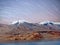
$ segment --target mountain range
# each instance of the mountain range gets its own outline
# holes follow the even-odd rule
[[[51,31],[56,30],[60,31],[60,23],[56,23],[54,22],[48,21],[37,23],[31,23],[26,21],[22,21],[18,20],[20,21],[13,21],[10,25],[4,24],[0,24],[0,34],[15,34],[22,33],[20,34],[25,33],[28,31],[28,32],[35,31],[48,31],[53,30]]]

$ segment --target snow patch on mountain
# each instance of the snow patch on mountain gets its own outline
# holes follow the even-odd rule
[[[26,22],[29,22],[25,20],[17,20],[19,21],[14,21],[10,24],[18,24]]]
[[[45,25],[53,25],[54,23],[55,22],[47,21],[43,21],[45,22],[41,22],[38,24]]]

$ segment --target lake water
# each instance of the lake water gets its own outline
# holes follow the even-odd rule
[[[4,43],[0,43],[0,45],[60,45],[60,41],[38,41],[26,42],[18,42],[14,41],[16,42]]]

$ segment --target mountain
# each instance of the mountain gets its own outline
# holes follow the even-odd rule
[[[34,25],[35,26],[37,25],[24,20],[18,20],[20,21],[15,21],[11,23],[11,24],[15,26],[19,26],[23,25],[27,27],[31,27],[31,29]]]
[[[41,22],[38,24],[45,25],[53,25],[54,23],[55,22],[47,21],[43,21],[45,22]]]
[[[27,31],[33,31],[35,27],[36,29],[37,25],[24,20],[20,20],[18,21],[14,21],[10,24],[13,26],[13,30],[9,32],[10,34],[14,33],[12,34],[16,33],[16,34],[24,32],[25,33]]]
[[[13,26],[4,24],[0,24],[0,34],[7,34],[5,33],[9,32],[13,30]]]
[[[46,22],[36,23],[31,23],[27,21],[21,20],[17,21],[14,21],[9,25],[4,24],[0,24],[0,34],[22,34],[27,32],[36,31],[48,31],[53,30],[51,31],[56,30],[60,30],[60,22],[59,24],[54,22],[48,21],[49,22],[44,21]]]
[[[20,21],[12,21],[14,22],[9,25],[4,24],[0,24],[0,34],[13,34],[24,33],[28,31],[29,31],[29,32],[34,30],[39,26],[37,25],[23,20],[22,21],[18,20]]]
[[[14,25],[18,25],[22,23],[27,22],[26,20],[17,20],[19,21],[14,21],[10,24]]]
[[[48,21],[43,22],[40,23],[38,23],[48,29],[53,30],[60,30],[60,23]]]

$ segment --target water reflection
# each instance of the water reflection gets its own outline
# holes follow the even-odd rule
[[[7,43],[3,43],[5,44],[0,43],[0,45],[60,45],[60,41],[41,41],[43,42],[39,41],[41,42],[19,42]]]

